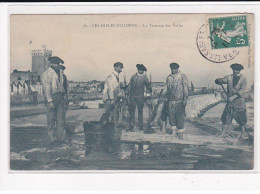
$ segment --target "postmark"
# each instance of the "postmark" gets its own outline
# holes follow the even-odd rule
[[[244,15],[237,15],[239,16],[221,17],[213,18],[209,18],[208,23],[209,21],[209,30],[211,41],[211,48],[214,49],[232,48],[249,46],[248,45],[249,40],[248,42],[247,21],[247,17]]]
[[[207,23],[202,25],[197,34],[196,41],[197,47],[201,55],[206,59],[212,62],[217,63],[223,63],[231,60],[235,58],[239,53],[239,48],[235,48],[217,49],[211,49],[211,42],[215,40],[208,34],[209,27],[209,23]]]

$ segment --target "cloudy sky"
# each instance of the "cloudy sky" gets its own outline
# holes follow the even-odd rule
[[[31,65],[32,61],[30,53],[31,49],[39,49],[44,44],[49,49],[53,51],[53,55],[62,58],[65,62],[67,76],[69,80],[81,81],[98,80],[105,80],[106,76],[113,70],[113,64],[119,61],[123,63],[125,68],[123,74],[126,74],[127,80],[136,72],[136,64],[141,63],[145,65],[148,70],[148,74],[152,74],[153,81],[165,81],[166,77],[170,72],[169,65],[172,61],[179,63],[181,71],[187,75],[189,81],[192,81],[196,87],[207,86],[208,84],[213,87],[215,78],[221,77],[231,73],[230,64],[237,62],[242,64],[246,67],[243,73],[248,78],[248,86],[252,85],[253,81],[253,68],[247,68],[248,60],[248,47],[239,48],[240,52],[234,59],[228,62],[219,64],[210,62],[201,56],[196,45],[196,38],[199,28],[206,22],[206,15],[200,14],[193,15],[175,14],[168,14],[154,15],[150,14],[142,15],[137,15],[11,15],[10,37],[11,71],[15,69],[22,70],[31,70]],[[102,24],[134,24],[138,27],[101,27]],[[167,23],[170,27],[156,27],[153,25],[166,25]],[[154,26],[150,28],[150,24]]]

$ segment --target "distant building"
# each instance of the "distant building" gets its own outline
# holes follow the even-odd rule
[[[13,82],[15,81],[16,82],[19,80],[24,81],[26,80],[33,81],[33,73],[29,71],[31,70],[25,71],[19,71],[15,69],[11,74],[10,77],[10,81]]]
[[[22,81],[18,80],[20,81],[15,81],[11,82],[10,86],[11,92],[10,90],[11,94],[12,95],[28,95],[31,90],[30,87],[30,82],[28,81]]]
[[[31,52],[32,58],[32,73],[35,73],[37,76],[38,81],[42,80],[41,79],[41,77],[44,71],[50,66],[50,61],[49,63],[48,58],[52,56],[52,52],[51,50],[47,50],[45,45],[43,45],[41,49],[32,50]]]

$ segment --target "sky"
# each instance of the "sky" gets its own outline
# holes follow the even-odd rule
[[[12,15],[10,27],[10,67],[11,73],[14,69],[23,70],[31,70],[32,58],[30,52],[34,49],[40,49],[42,45],[46,45],[47,49],[52,50],[54,56],[58,56],[64,60],[66,68],[65,72],[69,80],[80,81],[100,80],[104,81],[109,73],[113,72],[113,64],[121,61],[124,65],[124,70],[121,75],[125,75],[128,81],[136,71],[136,64],[144,64],[148,70],[147,74],[152,76],[152,81],[165,81],[170,72],[169,64],[176,61],[180,66],[180,71],[187,75],[189,82],[192,81],[195,87],[212,86],[217,87],[214,83],[214,79],[233,73],[229,67],[233,63],[240,63],[244,65],[245,69],[242,73],[247,77],[249,87],[253,84],[254,76],[254,70],[253,65],[248,69],[248,47],[238,48],[240,52],[235,58],[228,62],[222,63],[213,63],[201,56],[197,48],[196,42],[196,38],[199,28],[206,22],[207,14],[136,14],[134,15]],[[120,27],[102,27],[103,24],[112,24]],[[158,25],[167,25],[170,27],[158,27]],[[128,24],[136,26],[135,27],[127,26]]]

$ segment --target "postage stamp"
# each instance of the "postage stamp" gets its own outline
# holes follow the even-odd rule
[[[216,18],[209,18],[210,40],[211,38],[211,48],[214,49],[230,48],[243,47],[248,46],[248,42],[247,23],[247,18],[244,14],[239,16],[224,17]]]
[[[202,25],[197,34],[196,42],[197,44],[198,49],[201,55],[202,56],[209,61],[215,63],[224,63],[229,61],[235,58],[239,53],[239,52],[238,48],[231,48],[223,50],[224,49],[211,49],[210,46],[210,42],[215,39],[210,39],[208,36],[208,34],[209,24],[205,24],[203,25]]]

